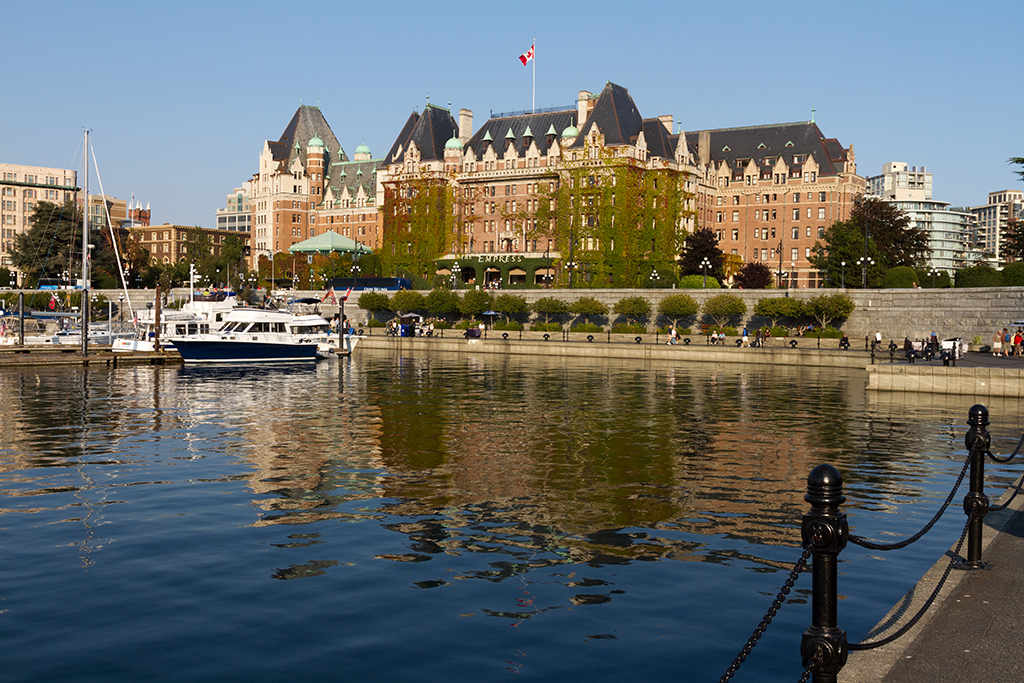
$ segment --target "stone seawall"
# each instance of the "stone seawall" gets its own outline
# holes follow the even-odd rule
[[[1011,322],[1024,319],[1024,287],[1007,288],[935,289],[898,289],[846,290],[858,307],[840,327],[861,349],[864,337],[879,331],[885,340],[922,339],[934,332],[941,338],[962,337],[969,341],[978,335],[987,345],[994,330],[1009,326]],[[754,327],[767,324],[766,320],[753,316],[752,311],[758,299],[787,296],[803,299],[844,290],[682,290],[660,289],[618,290],[542,290],[504,290],[524,297],[529,304],[542,297],[556,297],[570,302],[582,296],[594,297],[611,307],[624,297],[641,296],[649,300],[654,310],[664,297],[681,293],[690,294],[700,305],[712,296],[725,292],[739,296],[747,304],[747,314],[737,325]],[[357,306],[359,293],[354,293],[346,307],[346,316],[362,323],[369,315]],[[132,290],[131,295],[133,306],[142,307],[153,298],[153,290]],[[323,306],[323,312],[331,316],[338,311],[337,306]],[[117,302],[118,291],[99,291],[105,295]],[[297,296],[320,296],[323,292],[293,292]],[[186,288],[175,290],[175,297],[188,297]],[[700,321],[692,319],[683,322],[683,326],[696,327]],[[653,330],[653,320],[648,327]]]

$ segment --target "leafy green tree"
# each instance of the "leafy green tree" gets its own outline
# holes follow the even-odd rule
[[[621,298],[613,307],[614,312],[627,318],[632,325],[633,319],[648,318],[652,311],[651,303],[644,297],[635,296]]]
[[[1024,260],[1024,222],[1016,218],[1010,218],[1007,225],[1007,229],[1005,233],[1005,252],[1007,256],[1011,256],[1019,260]]]
[[[509,322],[512,315],[528,313],[530,309],[526,301],[525,297],[506,293],[502,293],[494,297],[492,309],[505,315],[505,321]]]
[[[1008,163],[1020,166],[1023,168],[1013,171],[1024,181],[1024,157],[1014,157],[1010,158]]]
[[[693,234],[686,238],[685,249],[680,264],[680,272],[684,275],[703,275],[705,270],[701,265],[706,258],[710,264],[706,269],[707,276],[722,279],[725,255],[718,246],[718,241],[714,231],[705,227],[696,229]]]
[[[754,313],[771,321],[771,327],[776,327],[781,319],[787,318],[794,322],[807,314],[807,308],[803,301],[790,297],[771,297],[761,299],[755,304]]]
[[[884,277],[882,286],[885,288],[913,288],[917,283],[918,276],[916,270],[907,266],[898,266],[887,271]]]
[[[493,304],[493,299],[491,294],[482,290],[469,290],[465,292],[459,304],[459,310],[463,315],[471,318],[475,318],[479,316],[485,311],[492,308]]]
[[[677,294],[668,296],[661,300],[658,306],[658,312],[662,315],[672,320],[673,326],[678,327],[680,319],[696,315],[699,310],[699,305],[689,294]]]
[[[703,311],[706,316],[712,319],[713,323],[720,328],[727,326],[735,319],[744,314],[747,309],[745,302],[738,296],[731,294],[723,293],[710,298],[704,303]]]
[[[358,299],[358,304],[360,308],[370,312],[372,316],[379,312],[391,310],[391,303],[389,297],[382,292],[363,292]]]
[[[739,287],[743,289],[765,289],[770,287],[773,282],[773,278],[771,270],[767,265],[759,261],[748,261],[742,265],[734,279],[734,283]]]
[[[685,275],[679,279],[678,287],[681,289],[720,289],[721,286],[718,280],[709,274],[706,279],[701,275]]]
[[[397,313],[404,313],[421,312],[426,311],[426,303],[425,298],[421,292],[412,290],[402,290],[397,292],[391,297],[390,308]]]
[[[70,269],[73,275],[80,272],[82,246],[81,235],[81,214],[73,201],[57,204],[45,201],[39,201],[30,218],[31,228],[15,236],[11,257],[13,265],[25,275],[24,282],[34,288],[40,278],[57,278]]]
[[[569,313],[570,307],[566,301],[553,297],[543,297],[534,302],[532,308],[533,312],[539,315],[543,315],[545,323],[549,322],[550,315],[563,315]]]
[[[855,310],[856,306],[851,297],[843,292],[834,294],[823,294],[812,298],[807,301],[807,311],[818,323],[820,327],[826,327],[832,320],[845,319]]]
[[[958,288],[975,287],[998,287],[1003,286],[1002,274],[990,265],[984,263],[980,263],[960,269],[955,273],[955,285]]]
[[[1003,286],[1008,287],[1024,286],[1024,261],[1017,261],[1004,267],[1002,271],[1002,280]],[[2,275],[0,275],[0,282],[2,282]]]
[[[425,298],[425,304],[426,310],[430,315],[444,316],[457,313],[459,309],[459,298],[457,294],[451,290],[442,287],[432,290]]]
[[[590,317],[596,315],[606,315],[609,309],[604,303],[592,297],[582,297],[570,304],[570,312],[578,316],[582,315],[586,323],[590,323]]]

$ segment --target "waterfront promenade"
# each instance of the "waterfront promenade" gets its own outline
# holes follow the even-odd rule
[[[991,569],[972,571],[953,570],[935,603],[918,624],[900,639],[878,649],[853,653],[839,677],[840,683],[989,683],[997,681],[1018,681],[1024,679],[1024,652],[1021,648],[1024,607],[1024,574],[1020,571],[1024,561],[1024,495],[1018,495],[1006,510],[988,513],[985,520],[982,560],[992,564]],[[948,565],[953,552],[950,548],[865,639],[868,643],[883,637],[915,612],[931,593]],[[1019,478],[1006,496],[1023,484]],[[957,514],[952,508],[947,514]]]

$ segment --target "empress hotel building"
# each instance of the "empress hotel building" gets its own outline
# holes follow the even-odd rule
[[[857,175],[854,149],[824,136],[814,121],[688,132],[676,128],[672,115],[643,118],[627,89],[609,82],[599,93],[579,92],[574,106],[536,112],[493,115],[474,131],[472,111],[461,109],[457,119],[449,109],[430,104],[410,116],[385,157],[377,158],[362,144],[350,160],[317,107],[300,106],[279,140],[264,143],[257,172],[243,186],[251,216],[253,260],[331,230],[384,253],[396,253],[405,237],[387,226],[400,211],[389,188],[427,176],[443,180],[457,199],[451,208],[457,238],[445,243],[436,257],[436,272],[448,275],[457,260],[463,282],[515,284],[557,281],[569,256],[537,233],[535,217],[568,170],[587,163],[598,169],[610,159],[626,160],[642,169],[679,171],[683,195],[677,228],[682,235],[699,227],[713,229],[723,252],[785,271],[791,287],[818,287],[822,278],[809,262],[813,245],[833,222],[848,219],[856,197],[865,191],[865,179]]]

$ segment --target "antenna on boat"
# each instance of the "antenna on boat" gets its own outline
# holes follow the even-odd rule
[[[81,350],[83,357],[88,355],[89,291],[89,242],[88,227],[89,205],[88,182],[89,140],[89,129],[84,129],[83,203],[82,222],[82,265],[81,269],[82,279],[81,299],[80,304],[81,322],[80,326],[81,334]]]

